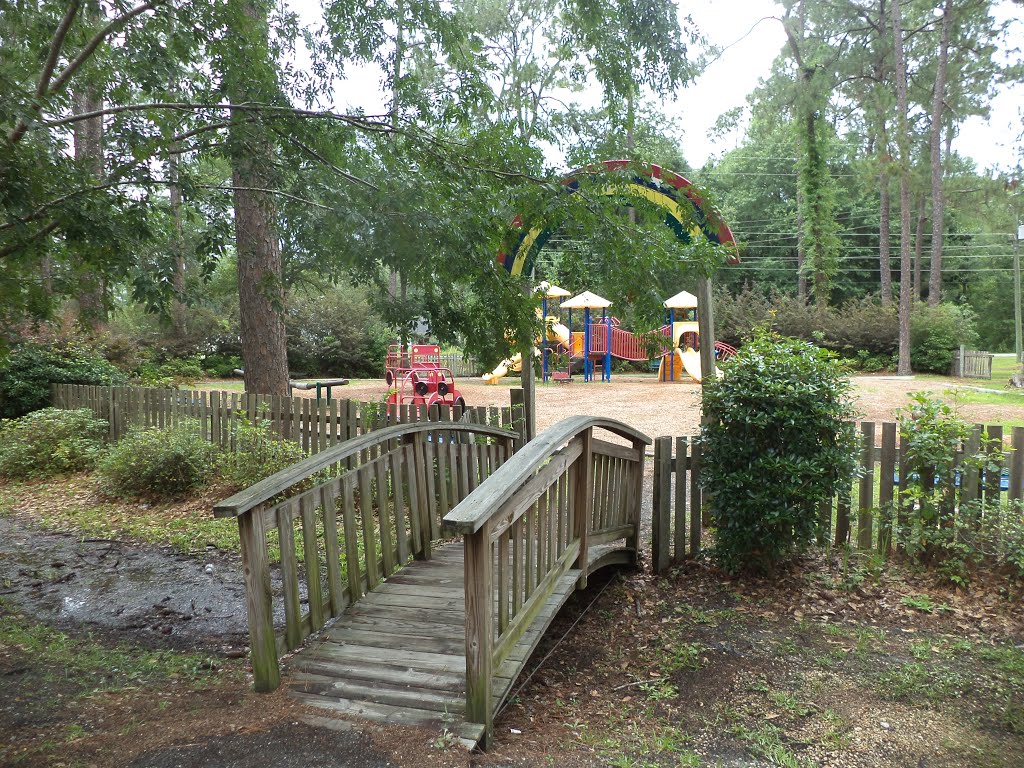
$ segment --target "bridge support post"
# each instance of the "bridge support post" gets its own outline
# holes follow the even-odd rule
[[[588,580],[589,536],[593,507],[593,462],[592,443],[593,427],[580,434],[581,452],[576,463],[573,492],[573,509],[574,531],[580,545],[580,549],[576,565],[581,573],[577,587],[585,590]]]
[[[467,723],[475,723],[484,725],[484,734],[479,745],[485,749],[493,733],[493,700],[491,687],[494,633],[492,624],[493,576],[489,524],[485,524],[481,529],[464,537],[465,610],[466,665],[467,685],[465,718]]]
[[[266,533],[264,519],[264,505],[260,505],[239,516],[238,520],[248,619],[255,690],[259,692],[271,692],[280,686],[280,675],[274,633],[271,597],[271,579],[266,547]]]

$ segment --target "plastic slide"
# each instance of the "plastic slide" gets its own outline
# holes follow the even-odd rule
[[[676,347],[670,354],[663,356],[659,369],[659,381],[670,381],[669,372],[666,365],[670,358],[673,368],[671,380],[682,381],[683,370],[694,380],[699,383],[702,381],[702,372],[699,352],[688,346],[684,351]],[[719,377],[723,375],[722,371],[716,367],[716,372]]]
[[[549,340],[559,341],[567,350],[570,348],[570,331],[565,325],[556,322],[548,324],[548,334]]]
[[[496,384],[505,376],[511,372],[516,372],[520,371],[522,362],[521,353],[515,355],[500,362],[493,371],[482,376],[483,381],[488,384]]]

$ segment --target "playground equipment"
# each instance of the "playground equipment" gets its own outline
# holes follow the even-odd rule
[[[482,375],[482,380],[488,384],[498,384],[502,378],[510,373],[520,372],[522,368],[522,356],[520,352],[503,360],[490,372]],[[546,341],[552,344],[556,344],[568,351],[570,343],[571,335],[568,328],[560,323],[556,317],[548,316],[544,318],[546,332]],[[548,356],[549,348],[546,344],[543,349],[545,371],[547,368],[549,360]],[[538,349],[535,354],[539,356],[543,353]]]
[[[454,377],[450,369],[440,364],[440,349],[438,345],[414,344],[406,347],[397,344],[389,346],[387,354],[385,380],[390,390],[388,404],[405,404],[424,405],[444,404],[465,407],[465,400],[455,386]]]
[[[699,351],[699,329],[696,315],[698,300],[694,295],[686,291],[681,292],[663,302],[669,313],[668,324],[665,328],[673,342],[673,348],[661,356],[659,367],[659,381],[681,381],[684,371],[699,384],[703,378]],[[736,354],[736,348],[722,342],[715,342],[715,359],[723,361]],[[716,369],[717,376],[722,377],[722,372]]]

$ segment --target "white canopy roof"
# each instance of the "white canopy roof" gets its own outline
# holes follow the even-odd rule
[[[573,309],[588,308],[592,309],[599,308],[606,308],[611,306],[612,302],[597,295],[589,291],[584,292],[561,303],[561,307],[567,309]]]
[[[683,309],[696,308],[698,305],[698,300],[694,295],[684,290],[672,297],[664,301],[664,307],[671,309]]]
[[[547,298],[558,298],[572,295],[570,293],[570,292],[556,285],[551,284],[544,280],[543,282],[539,283],[536,290]]]

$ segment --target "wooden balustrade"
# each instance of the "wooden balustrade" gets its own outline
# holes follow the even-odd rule
[[[280,685],[279,655],[297,647],[310,635],[412,559],[429,559],[432,541],[439,538],[441,518],[471,494],[514,453],[517,434],[486,425],[445,422],[421,422],[384,428],[326,449],[215,505],[214,516],[238,518],[255,684],[258,691],[271,691]],[[271,564],[279,562],[283,610],[275,614]]]
[[[517,648],[523,663],[528,652],[522,649],[523,638],[543,611],[555,611],[575,587],[586,587],[588,570],[604,552],[621,560],[635,560],[640,516],[645,447],[651,439],[626,425],[609,419],[581,416],[565,419],[530,442],[444,517],[445,531],[464,536],[467,680],[466,722],[480,724],[485,743],[492,730],[494,712],[508,688],[495,695],[492,682],[516,677],[506,670],[520,661],[512,655]],[[631,441],[628,446],[592,437],[596,427]],[[617,548],[610,543],[624,539],[625,545]]]

